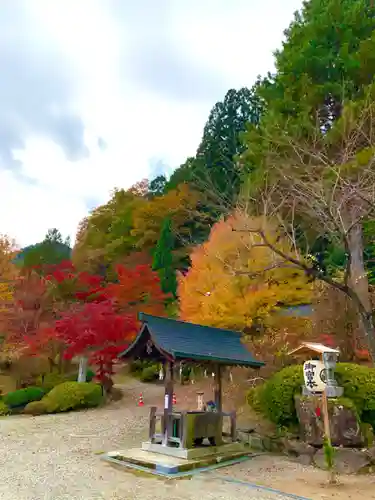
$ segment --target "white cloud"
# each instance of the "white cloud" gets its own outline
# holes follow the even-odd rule
[[[186,100],[168,94],[174,83],[178,91],[179,83],[171,81],[175,74],[161,75],[153,87],[152,77],[163,66],[153,68],[151,78],[143,66],[137,74],[151,79],[146,86],[144,80],[137,81],[132,65],[132,50],[141,42],[153,20],[153,12],[143,12],[139,23],[149,22],[142,32],[138,30],[136,11],[127,20],[125,2],[100,0],[60,1],[36,0],[23,5],[37,37],[41,27],[43,36],[37,40],[42,62],[43,46],[56,46],[70,72],[67,76],[72,85],[67,106],[70,112],[80,117],[85,125],[85,142],[91,155],[72,163],[67,160],[63,149],[40,131],[28,130],[24,149],[16,151],[14,157],[22,161],[21,170],[0,170],[0,233],[7,232],[23,245],[39,241],[50,227],[56,227],[73,239],[78,222],[87,212],[85,199],[105,201],[114,187],[127,187],[148,175],[150,159],[158,158],[175,167],[194,154],[211,107],[224,96],[223,88],[251,86],[257,75],[272,69],[272,51],[280,45],[283,31],[292,18],[293,11],[300,7],[301,1],[253,0],[236,0],[232,3],[225,0],[187,0],[160,2],[165,8],[164,17],[154,19],[154,23],[164,22],[159,31],[151,32],[151,49],[155,37],[160,36],[180,54],[180,66],[192,61],[219,80],[216,87],[207,81],[210,97],[198,97],[198,89],[193,89]],[[108,146],[103,152],[97,146],[97,136],[103,137]],[[162,49],[161,41],[155,38],[155,49]],[[27,184],[25,177],[34,179],[37,184]],[[123,17],[113,15],[117,8]]]

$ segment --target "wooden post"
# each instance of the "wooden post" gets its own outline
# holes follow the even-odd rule
[[[231,438],[232,442],[235,442],[237,437],[236,420],[236,411],[232,411],[230,414],[231,428]]]
[[[215,403],[218,413],[222,411],[222,386],[221,371],[222,373],[221,367],[218,363],[215,368],[215,389],[214,393]]]
[[[156,414],[157,408],[155,407],[151,407],[150,412],[149,431],[149,439],[150,443],[153,443],[154,441],[155,432],[156,422]]]
[[[182,413],[181,411],[180,430],[181,435],[180,438],[181,438],[180,447],[184,449],[186,448],[187,434],[187,422],[186,413],[184,410]]]
[[[324,428],[324,433],[326,440],[326,445],[330,448],[332,448],[329,417],[328,404],[327,395],[325,389],[322,393],[322,408]],[[334,464],[332,464],[332,468],[328,471],[329,473],[329,482],[333,484],[337,482],[336,474],[334,470]]]
[[[173,363],[169,362],[166,362],[165,379],[165,388],[164,407],[163,430],[163,445],[168,447],[168,440],[172,433],[172,417],[173,403],[172,405],[173,397]]]

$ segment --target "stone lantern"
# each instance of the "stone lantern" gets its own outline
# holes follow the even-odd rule
[[[319,343],[307,342],[303,342],[299,347],[289,353],[290,355],[307,357],[308,355],[313,356],[321,360],[310,360],[305,362],[304,367],[310,369],[311,372],[307,378],[304,372],[305,379],[311,380],[311,384],[306,383],[302,388],[302,393],[307,396],[310,395],[315,395],[325,391],[327,398],[336,398],[342,396],[343,392],[343,388],[338,386],[335,378],[334,373],[340,351]],[[314,377],[319,377],[319,380],[314,380]],[[316,390],[313,389],[315,385]]]

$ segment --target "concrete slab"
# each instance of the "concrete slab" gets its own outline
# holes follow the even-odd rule
[[[252,454],[247,451],[216,454],[196,459],[185,459],[148,451],[138,448],[133,449],[112,451],[102,455],[102,459],[108,462],[128,468],[168,477],[179,477],[193,474],[197,472],[230,465],[251,458]]]

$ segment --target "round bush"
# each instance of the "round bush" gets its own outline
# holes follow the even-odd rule
[[[27,414],[35,416],[40,415],[47,413],[47,408],[45,403],[42,399],[41,401],[36,401],[28,403],[24,409],[24,413]]]
[[[38,401],[42,399],[45,394],[45,389],[38,387],[26,387],[28,388],[21,389],[8,393],[3,397],[3,401],[7,406],[9,408],[16,408],[25,405],[30,402],[34,401]]]
[[[48,413],[53,413],[99,406],[103,400],[102,389],[100,385],[91,382],[87,383],[71,382],[65,382],[52,389],[43,399]]]
[[[297,422],[297,417],[295,409],[294,396],[300,394],[303,383],[303,373],[301,365],[294,365],[283,369],[274,375],[261,386],[250,390],[247,396],[248,404],[267,417],[271,421],[279,425],[288,426]],[[361,422],[371,424],[375,430],[375,369],[352,363],[338,363],[336,368],[335,375],[338,384],[344,388],[344,398],[351,401],[354,405]]]
[[[45,389],[46,393],[50,391],[55,387],[67,381],[77,381],[78,377],[78,371],[70,374],[49,373],[45,375],[38,378],[38,384]],[[89,368],[86,373],[86,381],[90,383],[96,374]]]
[[[155,365],[144,368],[140,376],[140,380],[143,382],[148,382],[156,380],[158,377],[158,373],[159,371],[157,365]]]
[[[301,387],[303,384],[303,370],[301,365],[294,365],[285,368],[275,374],[261,386],[251,390],[248,395],[248,400],[249,404],[266,416],[270,421],[282,426],[287,426],[297,423],[297,417],[295,409],[294,394],[301,394]]]

